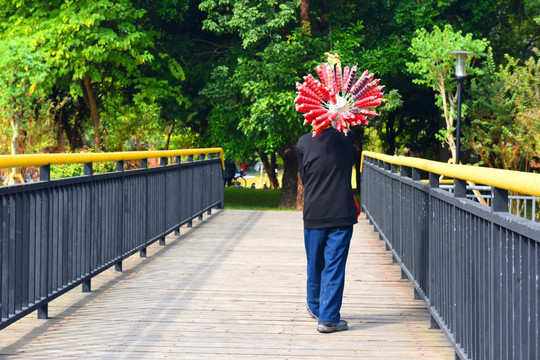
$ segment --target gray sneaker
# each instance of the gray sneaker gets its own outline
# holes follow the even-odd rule
[[[342,320],[338,321],[340,322],[319,322],[316,330],[322,333],[329,333],[348,330],[348,325],[346,321]]]
[[[311,310],[308,304],[306,304],[306,308],[307,312],[313,319],[317,319],[318,321],[318,318]]]

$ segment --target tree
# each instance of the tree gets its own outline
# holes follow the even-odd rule
[[[378,137],[381,142],[382,150],[387,154],[393,155],[396,154],[396,138],[402,133],[406,126],[406,120],[397,110],[401,109],[403,105],[403,101],[401,96],[397,90],[393,89],[389,93],[385,95],[385,101],[377,110],[379,116],[375,118],[371,123],[373,128],[377,133]]]
[[[440,130],[438,138],[448,144],[450,149],[452,158],[456,160],[456,146],[453,134],[454,130],[455,108],[457,95],[454,91],[456,83],[453,76],[455,67],[455,57],[447,53],[456,50],[467,50],[482,56],[487,45],[487,39],[474,40],[471,34],[462,35],[460,31],[455,32],[451,26],[447,24],[442,31],[437,25],[430,33],[423,28],[416,32],[416,36],[412,41],[409,50],[415,57],[416,61],[407,63],[407,71],[418,76],[413,83],[424,85],[436,91],[436,103],[442,111],[445,122],[446,128]],[[469,67],[470,74],[480,73],[479,68]]]
[[[491,167],[523,171],[539,171],[540,164],[540,52],[535,51],[536,55],[531,57],[523,63],[507,55],[507,64],[496,67],[491,50],[488,53],[485,73],[472,81],[470,107],[469,113],[471,120],[469,126],[464,127],[464,133],[465,137],[464,146],[472,150],[475,155],[479,157],[480,163]]]
[[[263,161],[266,154],[279,153],[284,162],[284,169],[280,206],[295,206],[298,172],[295,148],[298,137],[307,130],[302,127],[302,120],[294,111],[295,81],[302,81],[301,77],[314,68],[317,58],[321,57],[324,51],[318,40],[310,38],[308,27],[298,27],[291,21],[296,20],[297,3],[286,1],[269,3],[238,0],[227,5],[211,1],[203,1],[199,7],[209,14],[202,27],[219,34],[229,33],[238,35],[243,50],[236,52],[237,60],[229,62],[225,68],[220,67],[219,71],[226,71],[230,73],[229,81],[235,84],[232,92],[228,92],[229,99],[222,99],[222,104],[212,109],[210,119],[217,119],[219,115],[214,111],[235,108],[240,110],[233,115],[237,118],[228,117],[230,134],[234,136],[236,131],[241,131],[242,139],[253,146],[252,151],[257,151]],[[203,94],[216,93],[214,85],[208,84]],[[273,174],[273,169],[266,168],[268,174]],[[223,123],[223,117],[217,121]]]
[[[178,85],[172,84],[168,78],[154,76],[159,72],[157,65],[165,63],[171,79],[181,80],[183,74],[178,64],[173,60],[152,50],[157,36],[156,31],[143,29],[143,19],[146,10],[135,8],[129,0],[113,1],[92,1],[88,0],[74,1],[54,0],[56,1],[16,1],[4,9],[7,17],[2,26],[5,37],[18,39],[25,36],[31,37],[33,47],[43,52],[46,65],[48,69],[48,79],[58,104],[79,103],[83,100],[91,121],[95,149],[103,149],[106,132],[115,124],[119,114],[136,121],[140,114],[154,114],[152,122],[159,118],[160,108],[159,99],[174,97],[179,104],[183,101]],[[80,109],[77,105],[72,108],[78,114]]]
[[[9,121],[11,128],[11,140],[10,142],[11,154],[18,154],[20,136],[23,127],[27,127],[39,107],[38,103],[43,100],[47,90],[44,82],[46,78],[48,69],[43,61],[43,53],[33,48],[30,44],[30,39],[26,38],[20,38],[16,40],[0,39],[0,50],[3,54],[0,60],[0,108],[3,116]]]

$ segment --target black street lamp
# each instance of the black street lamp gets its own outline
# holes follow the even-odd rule
[[[461,91],[463,82],[466,76],[466,65],[468,56],[477,54],[471,52],[465,51],[454,51],[448,53],[457,57],[455,72],[455,75],[457,83],[457,112],[456,135],[456,156],[455,163],[459,165],[460,147],[460,133],[461,111]]]

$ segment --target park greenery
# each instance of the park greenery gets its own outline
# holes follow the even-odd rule
[[[469,62],[464,88],[462,140],[463,162],[522,171],[540,171],[540,54],[537,49],[540,32],[540,0],[387,0],[383,1],[351,0],[153,0],[0,0],[0,128],[0,147],[2,154],[160,149],[222,146],[228,158],[239,163],[260,160],[270,176],[270,188],[282,187],[280,205],[289,207],[295,203],[298,183],[295,148],[297,139],[309,130],[294,109],[295,83],[310,73],[315,74],[315,66],[326,59],[324,52],[338,53],[342,63],[370,70],[385,86],[385,99],[371,125],[353,128],[358,148],[443,160],[455,157],[456,83],[453,71],[456,59],[447,52],[464,49],[476,53]],[[277,162],[284,165],[282,181],[272,178]]]

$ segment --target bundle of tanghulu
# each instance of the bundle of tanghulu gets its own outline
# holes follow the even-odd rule
[[[315,137],[330,124],[334,122],[335,129],[347,134],[350,126],[365,125],[369,124],[368,117],[374,117],[378,114],[372,109],[381,104],[383,95],[382,91],[383,86],[379,85],[380,79],[373,79],[374,75],[366,70],[359,76],[357,64],[351,67],[345,65],[343,72],[338,55],[326,53],[328,61],[317,66],[316,71],[320,80],[315,79],[313,75],[309,74],[303,77],[304,84],[296,83],[298,95],[295,99],[296,111],[303,114],[304,124],[321,125],[312,132]]]

